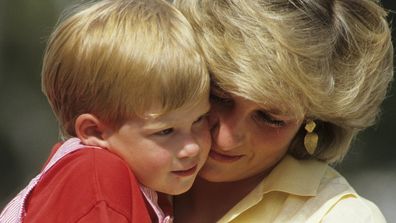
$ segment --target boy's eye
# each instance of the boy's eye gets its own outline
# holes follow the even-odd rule
[[[155,135],[161,136],[165,136],[170,134],[173,133],[174,129],[172,128],[169,128],[162,130],[155,133]]]
[[[272,116],[265,111],[263,111],[259,110],[255,112],[253,117],[257,122],[266,124],[272,126],[277,127],[281,127],[285,125],[286,123],[285,121],[273,118]]]

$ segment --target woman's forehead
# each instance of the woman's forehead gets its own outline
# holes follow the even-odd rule
[[[255,99],[246,94],[236,92],[232,92],[222,89],[216,85],[211,88],[211,94],[221,98],[232,99],[238,99],[247,102],[252,103],[259,109],[265,110],[265,111],[274,115],[285,116],[291,117],[294,119],[301,119],[304,115],[297,111],[297,109],[293,109],[297,105],[293,105],[292,102],[288,103],[279,101],[277,101],[273,97],[269,96],[262,95],[260,99]]]

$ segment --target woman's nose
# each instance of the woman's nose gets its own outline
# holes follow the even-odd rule
[[[208,117],[208,123],[209,129],[211,129],[215,127],[218,123],[219,121],[218,116],[215,111],[211,110]]]
[[[234,116],[232,113],[227,114],[219,113],[217,111],[215,119],[216,121],[211,129],[213,148],[221,150],[230,150],[239,146],[242,144],[245,136],[245,131],[243,128],[243,119],[239,116],[235,114]]]

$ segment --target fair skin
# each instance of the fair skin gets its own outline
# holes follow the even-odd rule
[[[204,100],[195,106],[187,107],[172,111],[160,116],[152,116],[149,114],[156,114],[158,110],[152,109],[147,112],[144,118],[136,117],[126,122],[116,129],[102,122],[91,114],[84,114],[79,116],[76,122],[77,130],[77,134],[84,144],[98,146],[105,148],[119,156],[127,162],[140,183],[156,191],[173,195],[179,194],[188,190],[194,181],[199,170],[203,165],[206,159],[211,143],[208,122],[206,116],[209,109],[209,103]]]
[[[214,222],[219,219],[231,208],[254,188],[273,168],[285,155],[292,140],[301,126],[302,119],[296,119],[286,115],[282,115],[273,107],[266,107],[238,96],[215,90],[212,94],[212,107],[211,118],[216,123],[212,129],[212,147],[208,159],[200,173],[199,177],[191,190],[175,199],[175,220],[181,222]]]

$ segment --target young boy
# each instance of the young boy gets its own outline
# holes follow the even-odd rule
[[[81,7],[59,25],[51,36],[45,53],[42,74],[43,89],[59,122],[66,141],[56,145],[44,169],[2,212],[0,222],[133,222],[170,221],[158,206],[156,191],[173,195],[182,193],[190,188],[198,171],[205,161],[210,147],[210,136],[206,115],[209,109],[209,78],[204,61],[194,38],[192,29],[185,18],[170,4],[161,0],[105,0]]]

